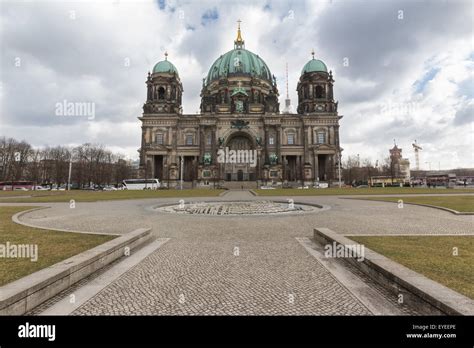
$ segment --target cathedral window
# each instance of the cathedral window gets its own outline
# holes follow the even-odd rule
[[[317,135],[317,143],[320,144],[324,144],[325,142],[325,132],[318,132]]]
[[[165,89],[163,87],[159,87],[158,92],[158,99],[165,99]]]
[[[291,133],[287,135],[287,144],[290,145],[294,145],[295,141],[295,135]]]
[[[186,134],[186,145],[193,145],[193,136],[192,134],[188,134],[187,136]]]
[[[156,136],[156,143],[160,145],[163,145],[164,143],[164,135],[161,133],[157,133]]]
[[[207,137],[207,145],[212,145],[212,136],[209,134]]]
[[[316,85],[315,92],[315,97],[318,98],[324,98],[324,91],[323,87],[318,85],[317,87]]]
[[[272,136],[270,136],[268,141],[269,145],[274,145],[274,137]]]

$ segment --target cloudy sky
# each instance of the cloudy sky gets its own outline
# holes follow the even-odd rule
[[[311,57],[311,49],[333,71],[341,121],[341,141],[345,156],[359,154],[374,160],[386,157],[394,139],[415,166],[411,143],[416,139],[423,148],[420,161],[422,169],[474,167],[473,76],[473,3],[469,1],[329,1],[175,1],[132,1],[116,0],[99,2],[38,1],[34,2],[0,1],[0,135],[26,140],[35,146],[72,145],[88,142],[100,143],[131,158],[137,158],[141,132],[139,120],[146,95],[145,81],[147,73],[168,52],[170,61],[178,68],[184,87],[184,112],[190,114],[198,112],[202,79],[215,59],[232,48],[238,19],[242,19],[242,32],[246,48],[262,56],[277,79],[282,106],[285,98],[285,63],[289,65],[289,91],[293,106],[297,103],[295,88],[302,68]],[[65,102],[88,102],[94,106],[95,116],[57,116],[57,104]]]

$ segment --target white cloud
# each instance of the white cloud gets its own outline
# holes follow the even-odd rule
[[[2,3],[0,99],[1,114],[0,134],[27,140],[36,146],[90,142],[99,142],[135,158],[140,144],[140,124],[138,120],[145,97],[145,76],[168,50],[170,59],[177,67],[184,86],[183,104],[185,112],[193,114],[199,109],[202,80],[215,58],[234,47],[236,19],[242,19],[242,33],[248,49],[260,55],[267,63],[278,82],[282,105],[285,98],[285,63],[289,64],[289,88],[293,106],[297,103],[295,88],[303,65],[311,58],[310,51],[315,48],[317,57],[325,61],[335,78],[335,96],[339,101],[339,112],[345,116],[341,123],[341,140],[345,155],[356,154],[374,159],[387,156],[394,137],[414,164],[411,142],[416,139],[423,145],[422,161],[441,163],[441,168],[473,166],[472,79],[472,14],[470,2],[404,2],[264,1],[242,2],[218,1],[120,1],[103,3],[77,2]],[[96,120],[90,121],[79,118],[64,119],[54,116],[54,104],[66,100],[71,101],[88,101],[96,104]],[[399,9],[404,10],[404,20],[397,19]],[[345,57],[349,58],[349,67],[341,65]],[[21,58],[21,67],[15,67],[15,58]]]

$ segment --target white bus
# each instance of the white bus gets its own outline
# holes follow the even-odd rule
[[[144,190],[146,189],[151,190],[155,190],[159,188],[160,188],[160,183],[158,179],[125,179],[127,180],[123,180],[123,189],[126,190]]]

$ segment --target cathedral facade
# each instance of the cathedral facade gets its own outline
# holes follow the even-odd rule
[[[297,113],[281,112],[278,99],[279,95],[275,77],[261,57],[245,49],[239,26],[233,49],[219,57],[212,65],[202,82],[200,114],[182,114],[183,85],[177,69],[167,58],[157,63],[147,77],[147,97],[140,120],[142,124],[142,135],[140,152],[140,174],[142,178],[156,178],[172,187],[178,185],[181,180],[196,187],[215,185],[224,186],[231,181],[252,182],[262,185],[281,184],[290,186],[303,185],[312,185],[323,182],[333,183],[337,178],[337,165],[340,158],[339,127],[338,103],[334,99],[332,73],[321,60],[313,58],[304,65],[297,85],[298,99]]]

